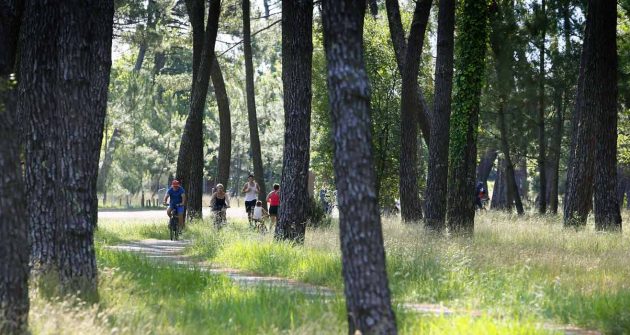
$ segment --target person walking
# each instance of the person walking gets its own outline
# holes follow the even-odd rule
[[[250,225],[252,221],[252,213],[253,209],[256,205],[257,199],[258,193],[259,195],[260,189],[258,183],[254,180],[254,175],[250,174],[247,181],[244,185],[242,191],[245,195],[245,207]]]

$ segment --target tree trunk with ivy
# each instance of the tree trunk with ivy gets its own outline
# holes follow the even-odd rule
[[[474,221],[475,171],[477,155],[477,142],[481,88],[485,71],[485,63],[487,28],[487,2],[483,0],[463,0],[461,4],[462,8],[460,19],[458,44],[457,71],[455,83],[455,93],[453,101],[453,113],[450,126],[449,173],[447,209],[448,227],[453,234],[472,234],[474,230]]]
[[[342,255],[342,271],[344,279],[349,334],[361,333],[368,334],[397,334],[395,318],[392,308],[385,263],[385,253],[376,192],[376,182],[371,145],[371,134],[369,82],[365,67],[363,41],[363,23],[366,7],[366,1],[340,0],[323,2],[322,18],[323,22],[333,138],[335,143],[334,163],[340,215],[340,235]]]
[[[449,123],[451,111],[454,44],[455,0],[440,0],[439,5],[437,47],[437,56],[435,70],[435,90],[434,109],[430,119],[431,128],[429,146],[429,157],[427,179],[427,185],[425,195],[425,226],[431,230],[440,231],[445,230],[448,165]]]
[[[282,52],[283,60],[282,76],[284,96],[285,134],[284,140],[283,165],[281,182],[282,188],[282,202],[276,227],[276,237],[283,239],[290,239],[300,243],[304,241],[307,213],[309,204],[308,179],[310,152],[311,87],[312,57],[313,46],[312,39],[313,5],[312,0],[282,1]]]

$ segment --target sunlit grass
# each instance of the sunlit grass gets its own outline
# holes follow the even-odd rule
[[[615,334],[630,333],[630,233],[612,234],[596,232],[590,226],[583,230],[564,229],[559,218],[530,215],[519,217],[505,213],[487,212],[477,216],[474,238],[439,238],[425,233],[420,225],[405,225],[394,219],[384,220],[383,225],[388,267],[389,282],[398,311],[400,328],[406,333],[460,333],[463,328],[471,329],[470,334],[476,333],[475,329],[484,329],[483,334],[502,333],[530,334],[550,331],[539,326],[544,323],[571,324]],[[218,267],[235,268],[259,274],[286,277],[312,284],[328,286],[341,295],[343,284],[341,272],[338,229],[336,225],[326,228],[308,230],[304,247],[275,242],[271,234],[261,235],[249,229],[247,223],[241,220],[230,220],[230,224],[220,231],[214,230],[208,221],[189,225],[184,237],[193,242],[185,253]],[[103,245],[129,240],[151,238],[167,239],[166,223],[140,220],[135,222],[103,221],[96,238]],[[406,312],[400,306],[404,303],[431,303],[444,305],[456,311],[457,317],[428,317]],[[338,330],[345,327],[337,324]]]
[[[424,232],[421,226],[401,224],[398,220],[384,220],[384,231],[390,287],[397,302],[417,302],[442,304],[455,308],[480,311],[496,318],[533,318],[560,323],[570,323],[614,333],[630,331],[630,239],[627,233],[621,235],[596,232],[590,227],[579,231],[563,228],[558,218],[531,215],[522,218],[505,213],[488,212],[478,216],[474,238],[438,238]],[[342,286],[338,231],[336,227],[307,231],[305,246],[297,246],[274,242],[270,236],[262,237],[246,230],[244,225],[237,221],[234,227],[218,233],[199,226],[192,232],[194,245],[188,251],[197,256],[204,256],[203,248],[211,248],[204,258],[215,264],[268,275],[283,276],[313,284],[324,285],[340,290]]]

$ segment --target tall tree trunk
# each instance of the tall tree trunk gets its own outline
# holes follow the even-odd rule
[[[409,37],[401,57],[405,57],[401,71],[402,81],[401,106],[401,141],[400,164],[400,188],[401,216],[404,221],[411,222],[422,219],[422,210],[419,196],[418,183],[418,154],[417,137],[418,123],[417,119],[418,113],[422,107],[418,98],[418,75],[424,38],[430,12],[432,0],[423,0],[416,3],[410,30]],[[397,0],[389,1],[395,3],[395,8],[390,9],[390,26],[397,27],[395,11],[399,15],[398,4]],[[404,33],[400,24],[400,30],[392,30],[392,40],[398,40],[393,37]]]
[[[407,54],[407,43],[405,37],[405,32],[402,23],[398,0],[386,0],[386,7],[390,32],[391,38],[394,48],[398,69],[401,75],[405,72],[405,58]],[[417,118],[425,142],[429,143],[430,138],[429,109],[420,86],[418,85],[416,88],[417,101],[413,104],[418,105]],[[420,31],[423,25],[418,24],[412,25],[409,34],[418,36],[421,35],[424,39],[424,31]],[[415,46],[420,48],[423,46]]]
[[[147,6],[147,21],[146,26],[141,27],[143,35],[139,46],[138,55],[134,67],[133,72],[138,72],[141,70],[148,48],[148,34],[155,29],[158,19],[159,14],[157,10],[156,0],[149,0]]]
[[[247,103],[248,119],[250,134],[251,149],[254,169],[254,174],[258,180],[259,188],[259,192],[258,199],[263,202],[263,207],[267,208],[266,197],[265,177],[262,160],[261,146],[260,142],[256,109],[254,77],[253,58],[251,43],[250,16],[250,0],[242,0],[243,22],[243,43],[246,77],[246,89]]]
[[[340,214],[340,235],[342,254],[342,271],[344,279],[349,334],[360,332],[366,334],[397,334],[395,318],[392,308],[385,263],[385,253],[376,194],[375,177],[371,145],[370,97],[368,80],[363,55],[363,21],[366,1],[340,0],[336,1],[324,1],[322,16],[324,28],[324,38],[328,72],[328,82],[335,153],[334,164]]]
[[[192,92],[190,112],[185,127],[179,154],[177,171],[179,180],[184,179],[184,184],[188,187],[187,193],[189,198],[187,210],[191,219],[201,217],[201,203],[203,187],[203,117],[210,78],[210,70],[215,56],[214,52],[221,6],[221,0],[212,0],[208,8],[207,26],[203,38],[203,47]],[[189,12],[193,27],[199,28],[198,20],[200,16],[195,13]],[[186,154],[191,156],[186,167]],[[187,183],[185,179],[186,175],[190,176]],[[180,160],[184,162],[180,167]],[[195,35],[193,31],[193,40]],[[192,6],[188,8],[196,8]]]
[[[592,204],[594,181],[597,188],[596,201],[599,207],[596,211],[596,228],[601,229],[621,229],[621,221],[618,204],[614,195],[616,187],[616,145],[610,145],[616,142],[617,61],[616,54],[616,2],[609,0],[599,1],[589,0],[577,93],[576,104],[572,122],[572,140],[568,168],[566,192],[564,207],[564,226],[582,226],[586,224],[586,220]],[[601,160],[596,167],[596,160]]]
[[[474,229],[474,221],[475,171],[477,151],[477,139],[481,90],[485,68],[485,61],[487,29],[487,2],[482,0],[463,0],[459,38],[458,58],[458,72],[456,78],[453,114],[451,121],[451,130],[449,154],[449,175],[447,209],[448,226],[450,231],[456,234],[472,234]]]
[[[29,261],[28,236],[28,224],[25,220],[26,199],[24,194],[23,173],[20,163],[20,143],[19,139],[20,135],[16,102],[16,93],[10,77],[16,68],[15,64],[22,6],[22,1],[4,0],[0,2],[0,43],[3,47],[0,51],[0,191],[3,195],[0,199],[0,212],[2,216],[0,223],[0,234],[5,237],[0,249],[0,334],[26,334],[28,327],[29,301],[28,293]]]
[[[597,230],[608,230],[612,231],[621,230],[622,221],[619,205],[616,194],[617,190],[617,121],[618,115],[617,108],[618,92],[617,69],[618,65],[617,54],[616,26],[617,20],[617,6],[614,0],[596,1],[590,0],[589,5],[589,11],[593,11],[594,24],[598,32],[596,50],[598,63],[595,70],[598,74],[594,81],[590,82],[594,91],[596,106],[596,129],[597,138],[595,160],[594,208],[595,218],[595,226]]]
[[[538,111],[537,119],[538,133],[538,155],[537,159],[539,175],[539,183],[538,212],[541,214],[545,214],[547,205],[546,198],[547,193],[546,190],[547,185],[546,170],[547,167],[545,150],[547,145],[545,137],[545,49],[546,27],[547,21],[545,0],[541,0],[541,9],[542,23],[539,59],[539,74]]]
[[[79,1],[68,1],[56,6],[27,1],[21,34],[20,71],[21,80],[19,86],[20,112],[27,122],[26,174],[28,197],[31,220],[33,259],[35,267],[58,275],[60,294],[77,293],[83,298],[92,299],[97,298],[97,274],[93,240],[93,235],[97,220],[97,202],[96,189],[99,157],[105,118],[110,68],[114,1],[87,3]]]
[[[514,201],[518,215],[524,215],[524,210],[519,192],[519,189],[516,180],[514,166],[510,154],[510,149],[508,141],[508,134],[505,118],[505,97],[501,97],[500,105],[497,111],[498,115],[498,122],[500,133],[501,145],[504,156],[507,199],[507,208],[510,212],[512,209],[512,201]]]
[[[192,104],[192,96],[195,91],[202,57],[202,52],[204,48],[205,34],[204,22],[205,18],[205,2],[202,0],[186,0],[186,6],[190,22],[191,22],[193,39],[193,52],[191,94],[191,106]],[[182,135],[178,156],[176,171],[176,177],[182,184],[186,190],[189,190],[190,175],[191,169],[191,149],[192,151],[191,138],[195,122],[199,122],[200,116],[192,113],[192,109],[190,110]]]
[[[488,190],[488,179],[498,155],[497,150],[493,147],[487,149],[482,156],[476,170],[477,181],[483,183],[485,189]]]
[[[448,161],[449,124],[451,111],[451,102],[453,67],[455,11],[455,0],[440,0],[439,5],[437,47],[437,56],[435,70],[435,87],[434,110],[430,119],[431,129],[429,145],[429,156],[427,182],[425,197],[425,226],[433,230],[441,231],[445,228]]]
[[[495,70],[497,77],[497,88],[499,92],[497,114],[497,125],[499,129],[501,149],[505,165],[504,178],[505,176],[506,200],[506,206],[509,212],[512,210],[514,200],[519,215],[523,215],[524,211],[519,192],[518,186],[516,180],[513,161],[511,157],[508,136],[508,127],[506,121],[505,109],[514,88],[514,71],[513,48],[510,40],[515,37],[517,26],[513,15],[514,7],[510,1],[495,10],[490,17],[491,26],[490,39],[490,44],[495,60]]]
[[[312,53],[313,48],[312,39],[313,5],[312,0],[282,1],[282,48],[283,64],[282,73],[284,97],[285,130],[282,175],[281,179],[282,191],[282,204],[280,208],[278,224],[276,226],[276,237],[285,239],[289,238],[299,242],[304,240],[307,212],[309,204],[308,177],[310,149],[311,89]]]
[[[265,17],[268,18],[269,18],[270,14],[269,1],[271,0],[263,0],[263,4],[265,13]]]
[[[228,185],[230,172],[231,150],[231,142],[232,138],[230,110],[229,101],[222,72],[218,61],[215,56],[211,70],[211,77],[217,102],[219,113],[219,124],[220,128],[219,145],[218,165],[217,182],[223,184],[226,190],[228,189]]]
[[[505,161],[502,157],[498,159],[496,175],[492,197],[491,204],[491,209],[495,209],[499,210],[506,209],[508,204],[507,193],[507,186],[505,167]]]
[[[570,87],[567,74],[571,69],[569,64],[569,60],[572,54],[571,29],[570,4],[570,0],[564,0],[559,10],[563,20],[563,33],[564,37],[565,51],[562,63],[563,74],[562,91],[558,97],[561,100],[556,103],[557,111],[554,126],[552,145],[553,151],[551,166],[549,197],[549,209],[552,214],[557,214],[559,203],[559,177],[560,159],[562,147],[562,138],[564,131],[564,119],[570,93]]]
[[[120,140],[120,128],[115,128],[110,139],[105,152],[101,166],[100,166],[97,183],[97,192],[106,192],[107,182],[113,161],[113,155]]]

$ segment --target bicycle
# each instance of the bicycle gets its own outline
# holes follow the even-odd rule
[[[181,230],[179,226],[179,219],[177,213],[177,208],[181,206],[181,204],[174,207],[176,208],[172,210],[169,219],[169,223],[168,223],[170,239],[172,241],[176,241],[178,240],[181,233]]]
[[[268,231],[268,230],[264,221],[265,218],[269,217],[268,215],[260,219],[253,219],[254,226],[253,228],[258,232],[262,234],[266,234]]]
[[[227,225],[226,211],[229,206],[225,206],[218,210],[213,209],[214,221],[214,226],[216,229],[220,229],[224,226]]]

